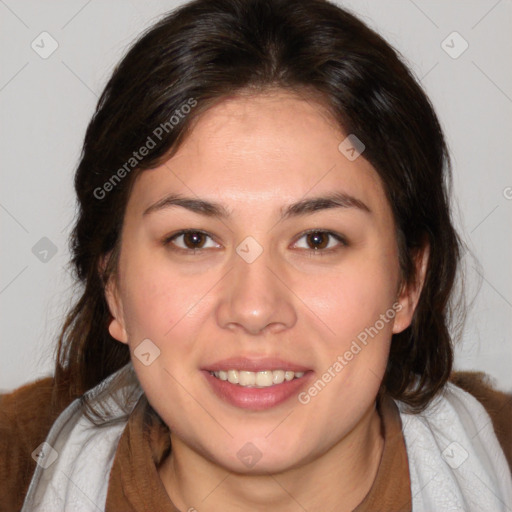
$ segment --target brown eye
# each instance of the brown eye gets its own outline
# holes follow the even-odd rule
[[[297,248],[309,250],[308,251],[313,254],[317,253],[319,254],[332,252],[342,248],[348,245],[343,236],[336,233],[324,230],[312,230],[302,234],[295,244]],[[304,239],[304,243],[300,241]]]
[[[327,233],[321,232],[314,232],[307,234],[306,239],[311,248],[315,249],[323,249],[327,246],[329,241],[329,237]]]
[[[174,246],[175,250],[188,251],[194,252],[198,250],[214,248],[220,247],[216,244],[215,244],[209,235],[203,232],[195,230],[184,230],[164,240],[164,245]]]
[[[188,232],[183,235],[183,241],[187,249],[196,249],[201,248],[204,244],[205,238],[204,234],[197,232]]]

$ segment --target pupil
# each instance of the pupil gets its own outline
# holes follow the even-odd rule
[[[203,235],[201,233],[193,232],[191,233],[186,233],[184,236],[185,245],[186,245],[190,248],[194,249],[198,248],[199,245],[202,245],[201,240]]]
[[[308,243],[311,243],[311,245],[314,245],[314,249],[324,248],[327,244],[326,243],[326,238],[327,238],[324,233],[316,232],[318,233],[312,233],[308,234],[307,239],[308,237]]]

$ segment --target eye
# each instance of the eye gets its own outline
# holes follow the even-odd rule
[[[169,237],[164,240],[164,245],[173,244],[178,250],[189,251],[195,251],[203,249],[220,247],[214,243],[210,236],[206,233],[198,230],[183,230]],[[213,245],[206,245],[206,239],[210,239]]]
[[[306,250],[312,254],[318,254],[334,252],[344,246],[348,245],[344,237],[336,233],[330,231],[317,229],[304,232],[295,243],[295,247]],[[188,252],[196,252],[205,249],[217,248],[219,247],[207,233],[199,230],[188,229],[179,232],[167,237],[163,241],[163,245],[172,245],[173,250]],[[299,241],[304,239],[306,246],[300,246]],[[210,241],[208,246],[208,239]]]
[[[301,249],[305,249],[319,254],[323,252],[332,252],[337,250],[341,247],[348,245],[345,239],[339,234],[324,230],[310,230],[310,231],[303,233],[298,240],[304,239],[307,247],[298,247]]]

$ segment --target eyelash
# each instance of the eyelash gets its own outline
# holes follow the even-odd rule
[[[346,239],[340,234],[330,231],[322,229],[312,229],[303,232],[300,234],[295,243],[304,237],[310,234],[323,234],[332,237],[341,244],[333,248],[325,249],[299,249],[307,252],[309,257],[322,256],[336,252],[342,248],[349,245]],[[171,246],[173,241],[181,236],[191,233],[200,234],[210,238],[212,238],[209,234],[201,230],[195,229],[184,229],[170,236],[165,237],[162,242],[164,246]],[[174,245],[171,250],[191,255],[201,253],[207,249],[197,248],[199,249],[185,249]]]

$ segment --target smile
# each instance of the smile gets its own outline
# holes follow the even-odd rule
[[[232,384],[238,385],[242,387],[252,387],[261,388],[270,387],[281,384],[286,381],[288,382],[300,378],[304,376],[304,372],[299,372],[280,370],[265,370],[256,372],[248,371],[240,371],[233,369],[228,370],[222,370],[209,372],[212,375],[222,381],[227,381]]]
[[[308,385],[314,377],[314,372],[310,371],[272,370],[264,370],[255,372],[243,370],[216,370],[202,371],[208,385],[215,395],[223,401],[237,408],[255,411],[263,411],[277,406],[292,399],[297,399],[298,394]]]

